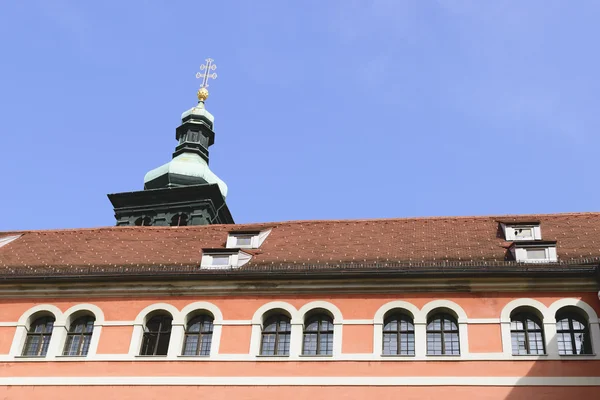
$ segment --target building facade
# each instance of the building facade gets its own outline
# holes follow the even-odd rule
[[[293,399],[437,398],[530,399],[598,398],[600,394],[600,338],[598,284],[600,256],[600,213],[470,217],[445,217],[342,221],[302,221],[235,225],[225,202],[227,187],[208,168],[208,145],[214,143],[213,122],[203,103],[183,115],[174,160],[146,175],[144,191],[111,195],[118,226],[92,229],[0,232],[0,399],[84,397],[88,399],[160,399],[164,398],[259,399],[278,397]]]

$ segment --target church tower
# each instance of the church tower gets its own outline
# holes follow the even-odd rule
[[[173,226],[223,224],[233,224],[234,222],[226,203],[227,185],[210,170],[208,149],[214,142],[214,116],[204,107],[208,96],[208,79],[216,79],[215,66],[212,59],[207,59],[196,77],[204,79],[198,93],[198,104],[181,115],[182,124],[176,129],[176,139],[178,143],[171,161],[148,172],[144,179],[144,190],[140,191],[109,194],[108,196],[113,206],[118,226]]]

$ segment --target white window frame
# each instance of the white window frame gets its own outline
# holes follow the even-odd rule
[[[15,235],[0,237],[0,248],[8,244],[22,236],[22,235],[18,234],[20,235]]]
[[[502,227],[506,241],[525,241],[542,240],[541,229],[540,224],[504,224],[503,222]],[[533,236],[530,238],[517,238],[515,231],[518,229],[532,229]]]
[[[558,262],[557,256],[556,245],[543,245],[541,246],[513,247],[513,253],[516,261],[520,262],[533,263],[554,262]],[[545,250],[546,256],[542,259],[529,259],[527,255],[527,250],[538,250],[540,249]]]
[[[242,251],[232,252],[227,252],[215,252],[203,253],[201,261],[201,269],[221,269],[238,268],[242,266],[251,260],[252,256],[247,253]],[[219,264],[214,266],[213,261],[215,257],[220,257],[222,256],[228,256],[229,259],[226,265]]]
[[[271,229],[255,232],[230,232],[227,239],[226,248],[259,248],[270,233]],[[237,237],[251,237],[251,245],[237,245]]]

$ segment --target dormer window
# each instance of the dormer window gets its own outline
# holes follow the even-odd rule
[[[239,268],[251,260],[252,256],[246,252],[240,251],[223,251],[226,249],[204,249],[201,262],[201,269],[218,269]]]
[[[227,241],[226,248],[259,248],[270,233],[271,229],[267,230],[250,232],[245,232],[241,231],[237,232],[230,232]]]
[[[511,251],[516,261],[521,262],[539,263],[550,262],[557,262],[556,242],[537,242],[519,243],[515,242],[511,247]]]
[[[539,223],[517,224],[506,224],[502,223],[501,225],[504,232],[506,241],[525,241],[542,240],[541,229]]]
[[[0,247],[2,247],[6,245],[20,237],[22,235],[15,235],[11,236],[8,236],[0,237]]]

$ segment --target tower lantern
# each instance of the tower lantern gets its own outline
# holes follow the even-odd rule
[[[189,225],[204,225],[216,223],[232,224],[234,221],[225,202],[228,189],[226,183],[209,169],[209,147],[215,143],[214,116],[204,107],[208,96],[208,79],[216,79],[214,60],[208,58],[195,77],[203,79],[197,94],[198,104],[182,114],[180,126],[176,128],[177,145],[171,161],[148,172],[144,178],[144,190],[140,191],[110,194],[108,196],[114,208],[117,225],[121,226],[132,225],[176,226]]]

